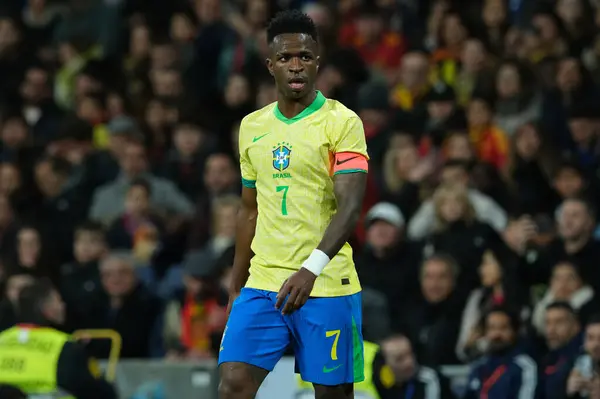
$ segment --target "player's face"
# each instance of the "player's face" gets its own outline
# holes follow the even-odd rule
[[[267,59],[267,66],[276,83],[279,93],[289,99],[299,99],[313,92],[318,69],[319,59],[317,55],[317,44],[309,35],[305,34],[283,34],[275,37],[271,46],[271,51],[270,58]]]

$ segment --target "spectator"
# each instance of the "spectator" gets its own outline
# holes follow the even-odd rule
[[[544,333],[545,317],[548,307],[553,303],[557,301],[563,301],[568,303],[572,307],[574,311],[578,311],[591,301],[594,296],[594,290],[588,285],[584,285],[576,265],[566,262],[562,262],[555,265],[552,272],[549,288],[546,294],[535,306],[532,317],[532,324],[540,335]]]
[[[456,280],[458,276],[459,268],[455,261],[447,255],[437,254],[423,260],[420,271],[420,295],[407,302],[404,307],[396,308],[398,313],[393,319],[398,330],[404,331],[413,344],[416,357],[420,364],[432,366],[458,363],[455,353],[456,342],[458,338],[460,310],[462,304],[456,293]]]
[[[121,174],[115,181],[99,188],[95,193],[90,213],[91,218],[108,224],[121,213],[124,207],[124,200],[131,181],[136,178],[143,177],[147,179],[151,188],[153,205],[162,208],[166,211],[178,215],[189,215],[192,210],[191,204],[175,186],[170,181],[156,177],[148,173],[148,165],[145,151],[140,143],[131,142],[126,145],[124,154],[120,162]]]
[[[101,292],[101,287],[99,267],[99,262],[107,251],[105,232],[103,226],[96,222],[87,221],[78,225],[75,230],[73,246],[73,261],[62,265],[60,269],[60,284],[59,288],[67,309],[67,320],[70,325],[81,325],[93,307],[92,298]]]
[[[442,399],[449,399],[454,398],[448,381],[437,370],[418,364],[410,342],[404,335],[392,335],[382,340],[380,352],[376,357],[373,365],[374,383],[381,399],[391,399],[400,397],[425,398],[432,396]]]
[[[0,194],[0,251],[4,254],[14,248],[16,237],[15,213],[8,198],[5,196]]]
[[[489,343],[486,355],[473,365],[467,385],[467,391],[464,395],[464,399],[481,397],[483,395],[491,399],[498,398],[535,398],[537,386],[537,367],[535,362],[522,348],[519,341],[519,333],[520,327],[519,316],[503,308],[494,308],[486,315],[485,320],[484,334]]]
[[[413,283],[418,277],[418,269],[421,262],[421,248],[418,244],[408,241],[404,236],[405,221],[401,211],[394,205],[390,203],[379,203],[370,209],[366,216],[365,221],[367,229],[367,238],[365,247],[356,257],[356,266],[362,285],[374,289],[384,294],[388,303],[395,306],[405,302],[414,292]]]
[[[541,362],[540,367],[543,372],[542,378],[543,384],[540,391],[540,395],[545,398],[563,398],[566,390],[567,379],[571,368],[572,363],[578,353],[582,343],[581,336],[581,328],[575,312],[571,306],[564,302],[556,302],[551,304],[546,308],[545,315],[545,332],[546,343],[550,351]]]
[[[18,321],[17,314],[18,310],[17,306],[20,292],[25,287],[33,284],[35,280],[31,274],[26,273],[7,275],[5,278],[6,283],[5,296],[0,302],[0,331],[3,331],[15,325]]]
[[[457,345],[457,357],[463,361],[471,360],[484,354],[486,343],[483,331],[484,316],[495,306],[508,306],[520,310],[525,302],[521,284],[518,280],[516,270],[516,260],[507,250],[498,249],[489,249],[484,252],[481,263],[479,267],[480,287],[472,291],[469,295],[462,317],[460,333]]]
[[[171,351],[167,356],[177,357],[182,356],[189,359],[197,359],[214,358],[219,351],[219,347],[226,320],[226,308],[228,296],[218,282],[220,272],[217,268],[219,265],[211,252],[190,252],[184,262],[184,282],[185,290],[177,294],[176,298],[171,298],[167,306],[165,317],[165,329],[164,333],[167,349]]]
[[[598,366],[600,363],[600,317],[594,316],[589,321],[585,328],[584,343],[584,354],[580,355],[575,361],[570,373],[567,383],[566,393],[569,398],[595,398],[600,393],[599,389],[598,372]]]
[[[500,208],[494,201],[476,190],[471,189],[468,193],[470,202],[474,209],[476,217],[479,221],[486,222],[496,230],[501,232],[506,226],[507,220],[505,211]],[[421,239],[431,233],[435,225],[435,207],[433,201],[429,200],[423,203],[411,220],[408,230],[408,237],[414,239]],[[441,179],[443,183],[459,185],[464,187],[468,186],[470,178],[467,164],[461,161],[449,161],[444,166],[441,172]]]
[[[83,324],[86,328],[107,329],[112,329],[118,332],[122,338],[122,345],[121,358],[146,358],[155,353],[157,344],[156,340],[157,317],[162,308],[156,297],[137,281],[133,258],[127,253],[114,252],[107,255],[100,264],[100,273],[103,292],[95,298],[93,310],[88,314]],[[108,358],[108,349],[104,342],[92,342],[88,350],[99,358]]]

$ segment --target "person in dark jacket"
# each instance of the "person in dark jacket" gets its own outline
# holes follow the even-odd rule
[[[463,399],[477,399],[481,398],[494,399],[535,399],[537,390],[538,372],[536,363],[525,351],[519,341],[519,315],[506,308],[496,307],[489,312],[485,319],[485,335],[489,345],[487,355],[476,362],[472,367]]]
[[[381,351],[376,355],[373,365],[373,382],[381,399],[409,398],[414,399],[434,398],[439,399],[451,399],[455,397],[450,388],[449,381],[435,369],[419,365],[415,357],[410,340],[405,336],[397,334],[386,337],[381,343]]]
[[[540,393],[544,399],[556,399],[563,398],[565,393],[567,380],[574,360],[577,355],[582,344],[581,328],[575,311],[568,303],[562,302],[556,302],[551,304],[546,308],[545,321],[545,333],[546,343],[549,350],[548,354],[543,358],[540,367],[542,381],[543,385],[540,388]]]

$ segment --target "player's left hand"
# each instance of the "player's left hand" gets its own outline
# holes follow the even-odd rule
[[[282,315],[290,314],[304,305],[308,299],[313,288],[317,276],[307,269],[302,267],[285,281],[281,288],[280,288],[275,306],[278,309],[285,303],[282,310]]]

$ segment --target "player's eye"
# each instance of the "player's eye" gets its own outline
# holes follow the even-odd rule
[[[279,59],[279,61],[284,62],[285,62],[289,61],[289,57],[285,56],[280,56]]]
[[[311,57],[307,55],[303,55],[301,58],[303,62],[304,61],[306,62],[311,60]]]

